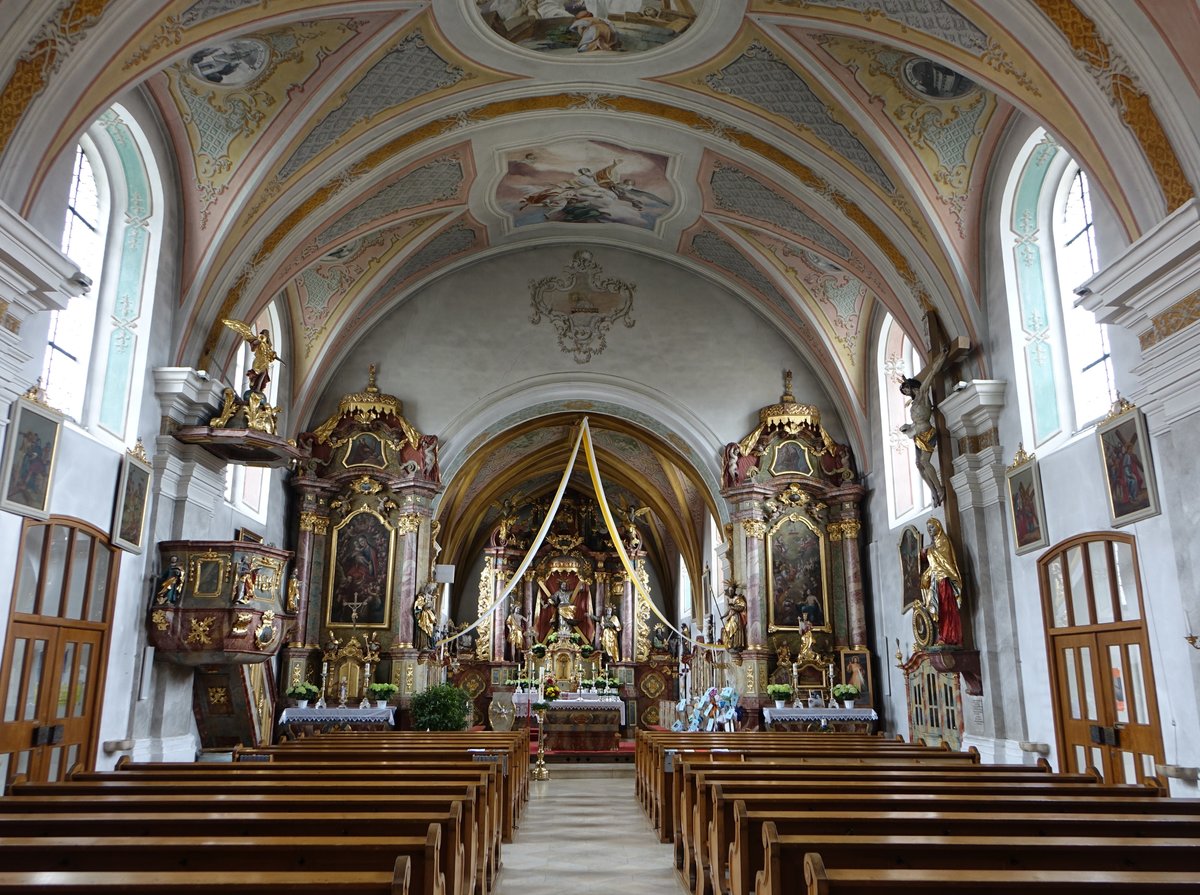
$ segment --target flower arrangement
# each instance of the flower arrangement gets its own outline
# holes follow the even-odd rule
[[[860,694],[860,689],[857,685],[851,684],[834,684],[831,689],[831,693],[834,699],[839,700],[855,700]]]
[[[615,690],[620,688],[620,682],[618,678],[610,677],[602,677],[596,679],[596,687]]]
[[[585,643],[580,649],[580,656],[585,659],[591,657],[595,652],[595,648],[590,645]]]
[[[373,699],[378,700],[388,700],[398,692],[399,688],[394,684],[386,682],[371,683],[367,688],[368,692]]]
[[[542,692],[544,701],[548,703],[558,699],[561,694],[561,690],[553,678],[546,678],[543,683]]]
[[[793,693],[792,687],[787,684],[769,684],[767,687],[767,693],[770,698],[779,701],[785,701],[791,698]]]
[[[530,678],[523,676],[519,676],[517,677],[508,677],[506,680],[506,685],[511,686],[528,687],[530,683]]]
[[[553,644],[558,642],[559,636],[556,631],[552,631],[546,636],[544,643],[547,645]]]
[[[569,640],[572,644],[583,646],[585,642],[582,636],[578,631],[570,633]]]
[[[530,647],[530,651],[533,656],[540,659],[546,656],[547,649],[546,645],[541,643],[537,643]]]
[[[296,681],[289,685],[285,693],[289,697],[299,700],[310,700],[316,698],[320,693],[320,689],[315,684],[304,681]]]
[[[585,690],[591,689],[597,686],[597,680],[590,678],[581,678],[578,683],[579,688]]]

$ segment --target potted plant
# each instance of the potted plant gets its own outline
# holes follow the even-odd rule
[[[411,704],[414,730],[430,731],[459,731],[466,728],[468,696],[465,691],[450,684],[442,684],[430,688],[413,696]]]
[[[594,690],[596,686],[596,680],[589,678],[581,678],[578,682],[579,690],[585,692]]]
[[[831,693],[835,700],[840,700],[847,709],[854,708],[855,701],[860,694],[860,689],[857,685],[851,684],[834,684],[831,689]]]
[[[585,644],[580,649],[580,656],[584,659],[590,658],[595,652],[595,648],[589,644]]]
[[[314,684],[304,681],[296,681],[289,685],[285,693],[289,697],[295,699],[299,708],[307,708],[310,701],[320,695],[320,689]]]
[[[786,708],[786,701],[792,697],[793,691],[790,685],[786,684],[769,684],[767,688],[768,696],[775,701],[775,707],[779,709]]]
[[[545,657],[547,650],[546,644],[536,643],[530,649],[531,654],[537,659],[541,659]]]
[[[386,708],[387,704],[391,697],[397,693],[399,689],[395,684],[384,682],[370,684],[367,689],[372,699],[374,699],[378,708]]]

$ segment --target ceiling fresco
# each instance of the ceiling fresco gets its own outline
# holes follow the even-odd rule
[[[546,223],[615,223],[653,229],[658,220],[672,208],[675,190],[667,176],[669,158],[662,154],[639,150],[598,139],[562,141],[545,145],[535,145],[505,153],[503,160],[504,173],[497,188],[497,204],[517,227]]]
[[[657,49],[670,43],[690,28],[705,4],[702,0],[560,0],[477,0],[477,11],[490,28],[503,39],[521,48],[555,56],[585,58],[594,54],[637,54]]]

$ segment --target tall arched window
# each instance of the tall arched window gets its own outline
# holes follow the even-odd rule
[[[1092,313],[1076,306],[1074,290],[1098,271],[1094,221],[1086,176],[1079,166],[1072,163],[1062,181],[1054,221],[1055,256],[1058,275],[1071,387],[1077,430],[1105,415],[1115,397],[1111,362],[1105,326],[1096,323]]]
[[[1108,409],[1115,394],[1105,332],[1090,312],[1076,307],[1074,290],[1098,270],[1094,224],[1086,175],[1049,134],[1041,130],[1033,134],[1019,153],[1004,194],[1001,213],[1004,224],[1004,258],[1011,328],[1016,356],[1015,375],[1025,443],[1037,447],[1070,436],[1096,421]]]
[[[53,317],[43,367],[43,383],[53,404],[66,411],[94,436],[124,445],[133,442],[137,416],[129,411],[140,404],[161,232],[162,189],[146,139],[136,121],[120,106],[112,106],[79,139],[65,213],[62,249],[93,282],[88,294],[74,299]]]
[[[42,380],[49,402],[78,420],[82,418],[96,321],[96,287],[101,277],[108,226],[108,182],[95,145],[86,135],[77,146],[66,210],[61,250],[77,264],[93,285],[87,293],[71,298],[66,308],[53,312],[43,367]]]
[[[898,391],[901,381],[919,371],[922,364],[913,342],[892,316],[885,317],[880,334],[878,368],[881,416],[885,457],[884,465],[890,521],[895,523],[922,511],[932,505],[932,495],[917,470],[915,448],[912,439],[899,430],[909,420],[907,399]]]

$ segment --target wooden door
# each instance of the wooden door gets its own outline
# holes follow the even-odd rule
[[[1155,765],[1164,759],[1134,539],[1130,536],[1109,532],[1076,537],[1053,548],[1039,560],[1061,769],[1078,773],[1094,767],[1109,783],[1157,782]]]
[[[0,692],[5,694],[0,724],[0,764],[8,764],[6,777],[22,774],[33,781],[55,781],[63,778],[72,765],[89,754],[100,678],[99,665],[102,649],[102,634],[97,631],[58,626],[14,622],[10,642],[11,646],[0,681]]]
[[[109,613],[116,584],[116,553],[101,532],[70,520],[52,519],[44,523],[26,521],[14,584],[13,612],[0,665],[0,784],[20,774],[32,781],[61,780],[76,762],[93,767],[102,695]]]

